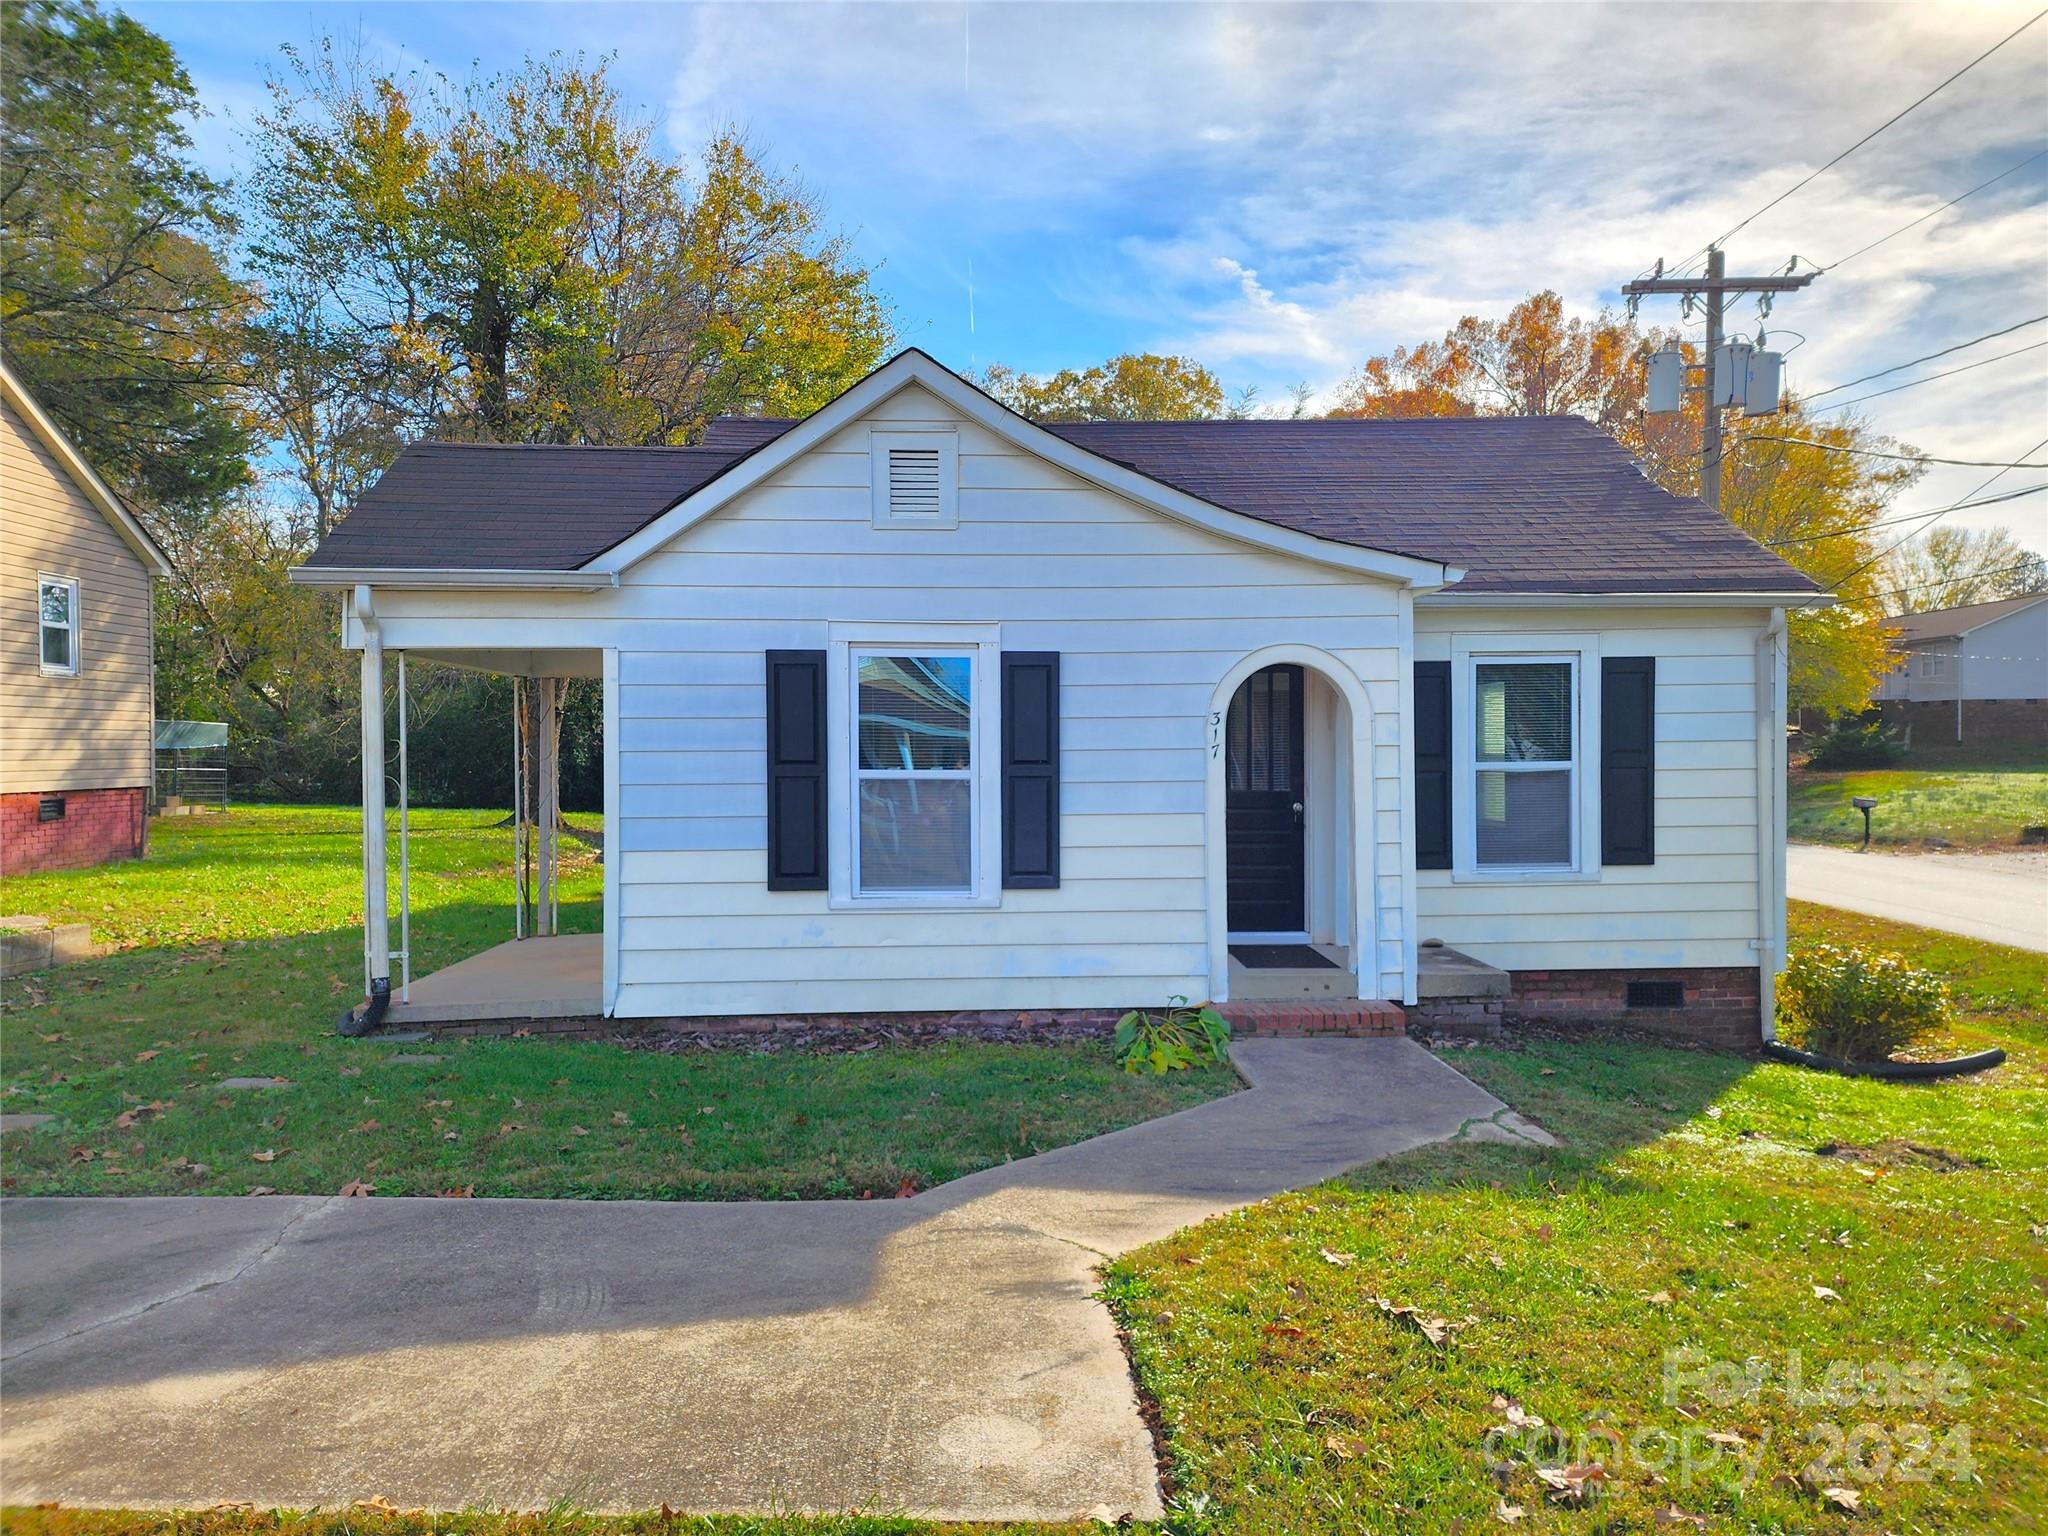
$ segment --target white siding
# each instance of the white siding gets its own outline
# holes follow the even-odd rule
[[[2048,696],[2048,601],[2001,617],[1962,638],[1960,668],[1964,697],[1973,700],[2041,699]]]
[[[1455,879],[1449,870],[1417,874],[1417,931],[1507,970],[1756,965],[1760,929],[1757,752],[1757,640],[1769,617],[1765,612],[1534,609],[1477,613],[1423,605],[1416,607],[1416,657],[1450,660],[1454,637],[1595,632],[1603,655],[1657,657],[1655,741],[1655,864],[1589,870],[1589,878],[1490,883]],[[1581,762],[1581,772],[1598,774],[1597,762]],[[1597,684],[1598,665],[1588,666],[1588,683]]]
[[[957,529],[878,529],[872,524],[867,426],[843,430],[628,570],[618,590],[594,594],[377,594],[388,646],[616,646],[618,796],[607,851],[617,870],[618,1014],[629,1017],[884,1010],[1121,1007],[1210,994],[1209,900],[1205,870],[1208,715],[1217,685],[1250,652],[1282,642],[1320,648],[1353,670],[1372,704],[1378,929],[1365,988],[1400,997],[1406,932],[1400,909],[1400,606],[1393,584],[1239,544],[1123,500],[1012,446],[914,388],[893,397],[868,418],[954,422],[960,444]],[[826,893],[765,889],[765,650],[826,647],[831,625],[863,622],[998,624],[1004,650],[1055,650],[1062,655],[1062,886],[1052,891],[1002,891],[998,908],[902,912],[835,910]],[[849,848],[837,828],[831,856],[844,862]]]

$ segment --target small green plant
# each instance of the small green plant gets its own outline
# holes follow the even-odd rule
[[[1801,1048],[1851,1061],[1880,1061],[1948,1020],[1950,1009],[1949,990],[1937,975],[1909,964],[1900,954],[1816,944],[1793,951],[1777,988],[1779,1016]]]
[[[1117,1022],[1114,1039],[1115,1056],[1126,1072],[1159,1074],[1226,1059],[1231,1033],[1230,1025],[1211,1004],[1192,1007],[1185,996],[1175,995],[1163,1015],[1132,1009]]]
[[[1831,772],[1862,768],[1880,768],[1895,765],[1905,758],[1905,748],[1879,716],[1874,714],[1864,717],[1839,719],[1814,739],[1807,764],[1810,770]]]

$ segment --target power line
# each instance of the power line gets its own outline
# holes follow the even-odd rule
[[[2048,12],[2044,9],[1984,52],[1822,166],[1799,181],[1679,264],[1681,271],[1712,247],[1723,244],[1732,236],[1866,145],[2042,19]]]
[[[1743,437],[1742,442],[1772,442],[1813,448],[1818,450],[1909,462],[1965,467],[1983,467],[2004,470],[2017,469],[2048,470],[2048,463],[1985,461],[1973,461],[1918,454],[1902,454],[1813,441],[1806,439],[1771,435],[1753,434]]]
[[[1922,525],[1855,567],[1824,590],[1820,596],[1832,595],[1850,580],[1888,558],[1906,543],[1917,537],[1951,508],[1932,513],[1920,520]],[[2014,466],[2003,466],[1970,492],[1965,499],[1965,503],[1979,496]],[[2031,454],[2048,447],[2048,437],[2026,451]]]
[[[1962,577],[1946,576],[1901,587],[1873,592],[1872,599],[1893,598],[1930,587],[1947,586],[1959,580],[1982,580],[1997,576],[2037,569],[2036,561],[2025,561],[1987,571],[1971,572]]]
[[[2048,149],[2044,149],[2025,160],[1975,186],[1946,203],[1856,250],[1819,269],[1822,272],[1829,272],[1948,210],[1974,194],[2023,169],[2048,155]]]
[[[2048,347],[2048,340],[2030,345],[1885,389],[1820,408],[1821,412],[1836,410],[1952,376],[2016,356]]]
[[[1953,511],[1993,505],[2048,491],[2048,483],[2029,487],[1978,500],[1962,500],[1940,508],[1925,510],[1866,524],[1848,525],[1825,532],[1791,537],[1763,542],[1766,548],[1779,548],[1797,544],[1816,542],[1940,516]]]
[[[1809,403],[1813,400],[1921,364],[2014,332],[2048,319],[2047,313],[2002,329],[1912,360],[1888,367],[1835,386],[1814,392],[1804,397],[1802,403]]]

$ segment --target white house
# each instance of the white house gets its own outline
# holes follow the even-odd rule
[[[2048,751],[2048,593],[1905,615],[1888,622],[1897,629],[1897,665],[1883,679],[1876,699],[1887,720],[1907,736],[1917,753],[1960,744],[2034,754]]]
[[[589,945],[588,996],[542,999],[522,981],[495,1011],[714,1020],[830,1014],[1105,1011],[1189,998],[1316,997],[1324,1007],[1416,1002],[1438,940],[1500,973],[1516,1011],[1631,1018],[1721,1039],[1757,1039],[1783,949],[1782,814],[1785,608],[1815,600],[1811,583],[1700,503],[1662,493],[1605,434],[1577,419],[1030,424],[918,351],[905,352],[802,422],[719,421],[696,449],[421,445],[408,450],[294,579],[343,592],[346,644],[363,649],[366,700],[385,687],[384,651],[529,676],[602,679],[607,851],[602,938]],[[389,983],[382,781],[366,775],[367,965],[373,996]],[[492,997],[489,970],[519,963],[511,945],[458,966]]]

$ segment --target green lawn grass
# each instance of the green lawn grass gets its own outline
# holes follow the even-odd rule
[[[379,1193],[711,1199],[887,1196],[1143,1120],[1235,1088],[1226,1068],[1143,1079],[1116,1071],[1106,1046],[963,1045],[830,1056],[635,1052],[604,1043],[514,1039],[406,1045],[334,1037],[333,1020],[361,991],[358,819],[349,809],[277,807],[160,822],[146,862],[8,881],[7,908],[92,924],[97,938],[122,947],[103,958],[9,983],[0,1033],[0,1106],[57,1120],[0,1142],[0,1179],[9,1194],[332,1193],[357,1180]],[[492,812],[430,811],[413,817],[413,935],[421,974],[510,936],[511,839]],[[563,927],[585,932],[599,926],[601,876],[591,853],[572,843],[565,852]],[[291,1086],[252,1092],[220,1088],[225,1077],[284,1077]]]
[[[1559,1151],[1459,1144],[1424,1149],[1196,1228],[1110,1266],[1106,1288],[1168,1431],[1183,1529],[1246,1532],[1473,1531],[1500,1528],[1502,1502],[1526,1512],[1518,1529],[1605,1532],[1698,1529],[1671,1509],[1727,1532],[2034,1530],[2048,1504],[2048,958],[1798,906],[1794,935],[1883,943],[1945,970],[1963,1003],[1958,1042],[2005,1044],[2012,1060],[1993,1074],[1939,1084],[1884,1084],[1633,1042],[1537,1040],[1453,1053],[1452,1063],[1567,1140]],[[1895,1402],[1793,1403],[1782,1388],[1796,1352],[1809,1389],[1840,1372],[1926,1364],[1963,1371],[1968,1383],[1935,1402],[1909,1380]],[[1800,1472],[1834,1445],[1829,1425],[1856,1436],[1862,1466],[1840,1459],[1819,1481],[1859,1493],[1864,1513],[1851,1517],[1798,1483]],[[1610,1471],[1582,1509],[1551,1499],[1535,1467],[1563,1465],[1560,1451]],[[1703,1389],[1696,1371],[1720,1361],[1730,1387],[1752,1368],[1766,1374],[1755,1396]],[[1374,1297],[1459,1325],[1441,1347]],[[1487,1439],[1509,1416],[1496,1397],[1551,1427]],[[1908,1460],[1931,1481],[1897,1475]]]
[[[1789,779],[1787,834],[1794,841],[1848,845],[1862,842],[1862,815],[1850,804],[1853,797],[1876,797],[1879,801],[1872,818],[1872,843],[1893,846],[1916,846],[1939,842],[1970,849],[2017,846],[2021,827],[2048,825],[2048,766],[2001,769],[1891,769],[1830,773],[1796,772]]]

